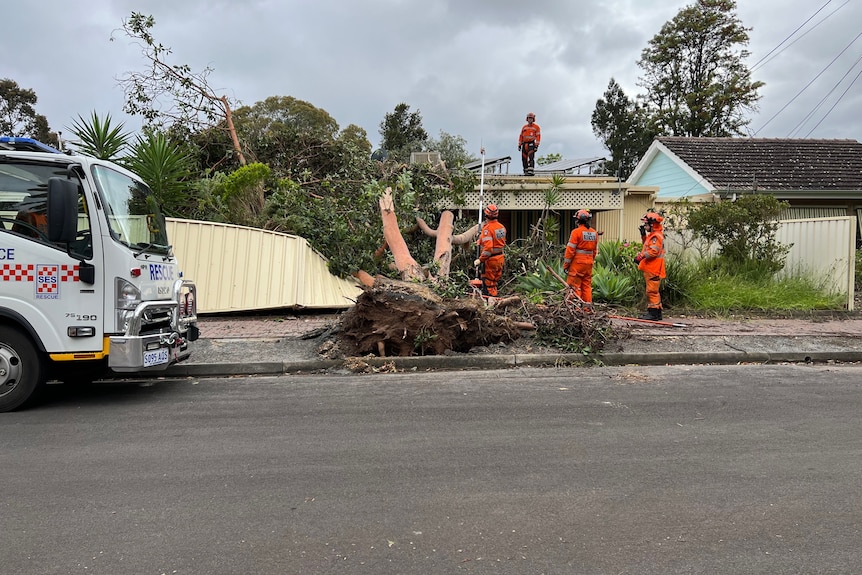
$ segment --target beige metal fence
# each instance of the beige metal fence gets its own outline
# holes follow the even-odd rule
[[[777,241],[784,245],[792,244],[784,269],[784,273],[806,273],[816,278],[822,278],[826,286],[835,293],[848,294],[847,310],[854,309],[856,216],[838,216],[826,218],[783,220],[776,235]]]
[[[227,224],[168,218],[168,232],[185,277],[193,280],[197,287],[199,313],[232,312],[284,308],[343,309],[351,306],[361,291],[358,283],[350,279],[341,279],[329,273],[325,259],[308,244],[307,240],[298,236]]]
[[[781,244],[792,246],[788,254],[783,271],[784,274],[806,274],[817,280],[822,280],[825,287],[833,293],[847,295],[846,305],[848,310],[854,310],[856,216],[838,216],[811,219],[781,220],[775,239]],[[694,248],[687,234],[669,231],[666,235],[667,251],[690,258],[715,252],[715,245],[703,250],[705,254]]]

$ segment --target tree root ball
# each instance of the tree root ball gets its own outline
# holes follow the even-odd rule
[[[449,351],[466,352],[474,347],[513,341],[521,336],[518,323],[496,313],[479,298],[443,299],[425,285],[378,278],[372,287],[366,288],[358,298],[356,304],[343,315],[338,335],[339,345],[347,355],[360,356],[369,354],[387,356],[441,355]]]

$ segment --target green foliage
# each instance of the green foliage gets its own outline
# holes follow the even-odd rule
[[[538,165],[543,166],[556,162],[563,160],[561,153],[550,153],[546,155],[536,158],[536,162]]]
[[[616,305],[629,306],[636,304],[644,294],[643,277],[633,260],[640,250],[640,244],[625,243],[614,240],[604,240],[598,243],[598,250],[593,271],[593,297],[595,301]]]
[[[255,162],[239,168],[224,178],[222,185],[222,204],[227,206],[230,218],[233,223],[245,225],[256,225],[260,223],[258,216],[260,215],[264,207],[264,188],[266,180],[271,177],[271,169],[265,164]]]
[[[862,248],[858,248],[855,253],[855,278],[856,290],[858,291],[862,290]]]
[[[641,244],[636,244],[627,242],[623,243],[616,240],[604,240],[598,243],[598,251],[596,257],[596,264],[615,272],[624,272],[636,266],[633,262],[634,257],[640,252]]]
[[[187,208],[186,179],[189,174],[190,163],[188,154],[178,146],[171,143],[163,133],[150,133],[145,137],[137,136],[136,141],[131,148],[131,154],[121,161],[124,165],[143,179],[151,189],[166,215],[173,216],[184,213]]]
[[[687,289],[685,296],[688,306],[703,311],[711,311],[722,314],[743,311],[758,311],[763,312],[797,310],[804,311],[823,309],[842,309],[844,301],[843,295],[831,293],[820,283],[807,276],[795,276],[776,279],[772,276],[758,275],[756,269],[742,270],[741,275],[720,265],[702,268],[701,272]]]
[[[380,134],[382,138],[381,147],[388,152],[390,160],[405,163],[409,161],[410,153],[416,151],[421,151],[429,137],[422,125],[422,118],[419,111],[411,112],[408,104],[402,102],[397,105],[392,113],[387,113],[380,125]]]
[[[651,143],[654,133],[644,108],[628,98],[615,79],[611,78],[603,98],[598,100],[591,117],[591,123],[594,134],[611,153],[612,158],[605,163],[605,172],[611,175],[618,175],[623,181],[629,176]]]
[[[52,140],[46,117],[36,113],[35,108],[37,97],[34,90],[21,88],[16,82],[8,78],[0,79],[0,134],[4,135],[22,137],[32,137],[44,143],[51,143]]]
[[[719,255],[730,266],[734,268],[750,262],[759,262],[764,272],[770,275],[782,269],[788,252],[792,246],[782,246],[775,238],[779,223],[778,218],[782,210],[787,208],[789,204],[778,200],[773,195],[763,194],[749,194],[738,197],[733,203],[728,201],[703,204],[688,213],[687,227],[696,237],[718,246]]]
[[[420,356],[425,355],[425,351],[438,339],[439,335],[433,332],[432,328],[424,326],[419,329],[414,338],[414,348]]]
[[[466,150],[466,141],[463,137],[451,135],[442,130],[439,133],[439,139],[428,139],[425,146],[428,151],[436,151],[440,153],[441,159],[448,168],[457,168],[477,159]]]
[[[80,153],[101,159],[114,161],[118,160],[119,154],[127,148],[131,132],[123,132],[124,124],[122,123],[115,127],[112,126],[111,114],[107,114],[104,120],[98,116],[97,111],[92,111],[89,122],[79,115],[77,120],[74,120],[71,132],[79,140],[78,149]]]
[[[553,270],[559,277],[564,278],[566,273],[563,269],[561,260],[544,261],[539,260],[535,262],[535,269],[531,272],[527,272],[516,277],[512,285],[512,289],[516,292],[530,296],[533,300],[537,294],[549,294],[559,292],[566,287],[553,274],[550,270]]]
[[[215,172],[212,176],[194,181],[189,184],[190,197],[193,201],[189,203],[188,210],[184,215],[189,218],[224,223],[232,223],[232,218],[229,207],[225,202],[226,194],[224,188],[224,183],[227,175],[221,172]]]
[[[757,91],[764,83],[751,81],[751,72],[743,62],[750,54],[745,48],[749,41],[748,28],[744,27],[736,14],[736,2],[732,0],[699,0],[680,10],[672,20],[664,24],[660,32],[650,40],[638,63],[643,72],[639,85],[646,89],[645,100],[652,118],[660,133],[678,136],[705,137],[724,137],[744,134],[743,128],[751,122],[743,116],[746,111],[756,111],[759,98]]]
[[[669,307],[686,306],[689,295],[700,280],[704,271],[703,266],[695,262],[686,262],[683,258],[671,257],[666,257],[666,277],[661,284],[661,295],[663,306]],[[643,303],[645,304],[645,291],[641,289],[644,297]]]
[[[593,301],[611,304],[630,305],[636,303],[639,293],[632,276],[620,274],[617,270],[600,265],[594,265],[592,283]]]
[[[442,298],[447,299],[456,299],[473,292],[470,283],[470,277],[462,270],[450,271],[449,277],[438,277],[438,280],[430,285],[431,289]]]

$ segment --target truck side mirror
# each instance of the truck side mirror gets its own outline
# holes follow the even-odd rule
[[[48,217],[48,238],[51,242],[68,244],[76,239],[78,210],[77,212],[78,184],[71,180],[57,177],[53,177],[48,179],[48,199],[47,203]]]

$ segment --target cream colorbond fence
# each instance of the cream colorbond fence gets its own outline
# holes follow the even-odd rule
[[[791,245],[782,274],[806,274],[816,279],[822,279],[826,288],[837,294],[846,295],[846,308],[851,312],[854,308],[856,216],[838,216],[821,218],[788,220],[782,220],[776,234],[776,240],[783,245]],[[696,257],[699,253],[692,248],[682,249],[685,244],[678,233],[668,232],[666,238],[668,252]]]
[[[282,308],[341,309],[350,307],[362,291],[357,282],[339,278],[329,273],[325,259],[308,244],[307,240],[298,236],[233,225],[180,219],[168,219],[168,233],[185,277],[194,281],[197,288],[199,313],[233,312]]]
[[[852,311],[854,307],[856,216],[838,216],[833,217],[810,219],[782,220],[776,236],[777,242],[786,245],[792,244],[783,273],[807,273],[816,278],[823,278],[828,288],[835,293],[848,294],[847,309]]]

